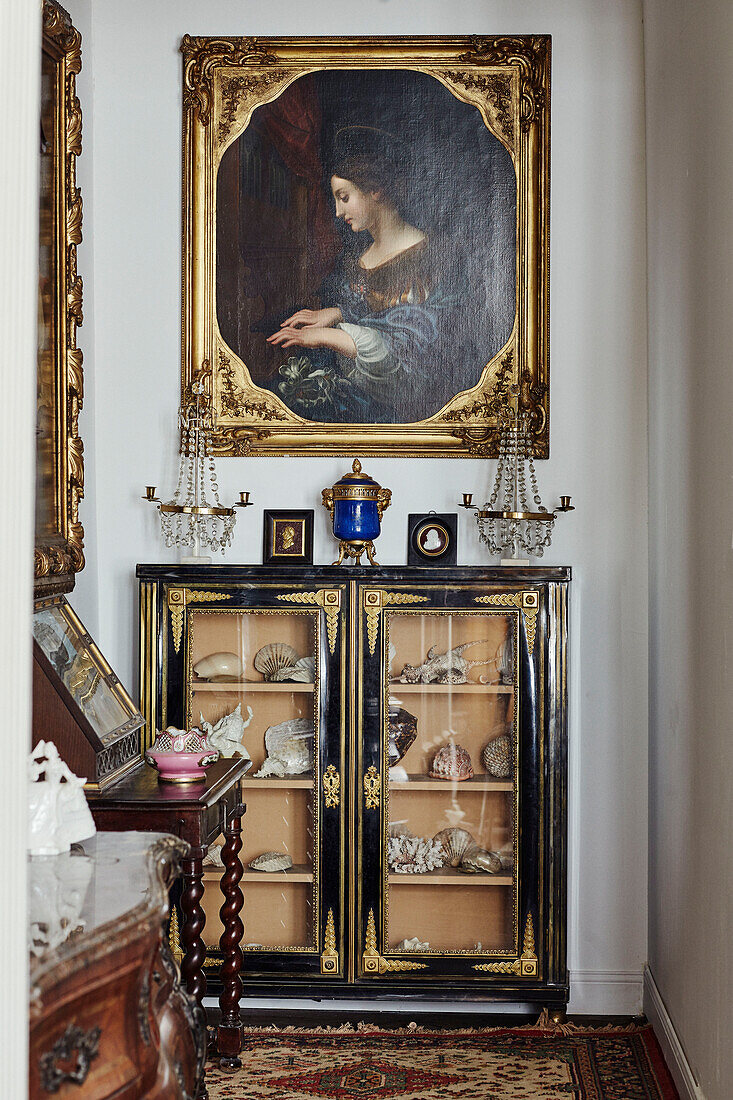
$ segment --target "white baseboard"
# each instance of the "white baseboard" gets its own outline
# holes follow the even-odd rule
[[[641,972],[627,972],[570,970],[570,1000],[568,1008],[569,1013],[596,1015],[635,1015],[641,1012],[643,983]]]
[[[645,1014],[652,1025],[666,1062],[682,1100],[706,1100],[695,1078],[673,1023],[668,1013],[652,973],[647,965],[644,971],[644,983],[643,1004]]]

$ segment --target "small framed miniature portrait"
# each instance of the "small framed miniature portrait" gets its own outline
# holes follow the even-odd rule
[[[408,515],[408,565],[428,566],[433,565],[452,565],[456,564],[457,542],[457,513],[446,514],[430,513],[426,515]]]
[[[313,510],[271,511],[264,510],[263,550],[263,565],[313,564]]]

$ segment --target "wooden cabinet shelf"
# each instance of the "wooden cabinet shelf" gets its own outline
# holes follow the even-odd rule
[[[233,692],[239,693],[256,692],[274,692],[293,693],[297,692],[314,693],[314,683],[294,682],[269,682],[261,681],[243,682],[225,681],[220,682],[200,681],[193,681],[191,687],[193,692],[209,692],[213,691],[222,693]]]
[[[491,874],[479,872],[472,874],[462,872],[456,869],[448,868],[442,868],[421,874],[389,873],[388,878],[389,885],[470,886],[513,886],[513,876],[507,873],[497,874]]]
[[[307,865],[295,865],[289,869],[277,872],[256,871],[246,867],[241,881],[249,884],[258,883],[313,883],[313,873]],[[204,873],[204,880],[218,881],[224,872],[219,868],[207,867]]]
[[[473,792],[494,791],[512,792],[514,788],[512,781],[495,779],[485,775],[479,775],[467,780],[459,781],[450,781],[433,779],[419,775],[409,775],[407,781],[398,781],[390,780],[389,785],[390,790],[402,790],[439,791],[453,796],[459,791]]]
[[[269,788],[282,790],[293,789],[303,789],[314,788],[314,779],[311,773],[285,777],[243,777],[242,786],[246,789],[260,789]]]
[[[398,681],[391,681],[389,685],[390,693],[395,695],[416,693],[428,695],[437,694],[456,694],[460,693],[475,694],[513,694],[514,690],[513,685],[471,683],[461,684],[442,684],[402,683]]]

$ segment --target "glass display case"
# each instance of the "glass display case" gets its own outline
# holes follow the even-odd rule
[[[311,568],[274,571],[265,567],[138,566],[141,589],[141,678],[147,742],[165,725],[206,727],[223,750],[252,760],[243,783],[244,994],[354,995],[356,990],[387,996],[444,996],[563,1004],[569,998],[565,956],[565,835],[566,795],[565,686],[568,568],[528,569]],[[219,891],[205,891],[207,974],[216,983]],[[213,848],[204,879],[213,886],[222,872]]]
[[[316,951],[318,942],[319,846],[319,816],[316,801],[316,781],[320,774],[318,735],[322,693],[317,609],[307,608],[265,612],[195,608],[188,616],[185,697],[185,727],[210,725],[214,729],[232,713],[241,715],[244,728],[242,744],[253,762],[242,784],[248,812],[241,856],[244,866],[243,887],[247,899],[245,952]],[[217,910],[208,913],[204,939],[208,945],[217,946],[222,931]],[[224,868],[212,866],[205,872],[205,880],[215,880]]]

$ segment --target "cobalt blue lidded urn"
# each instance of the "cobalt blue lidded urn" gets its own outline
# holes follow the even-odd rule
[[[370,476],[362,472],[361,464],[358,459],[353,462],[352,471],[346,474],[330,488],[322,490],[322,502],[332,516],[334,536],[339,540],[339,558],[332,564],[341,564],[345,558],[354,558],[359,565],[361,556],[365,552],[371,565],[377,565],[374,555],[373,539],[379,535],[382,515],[391,502],[391,490],[380,487]]]

